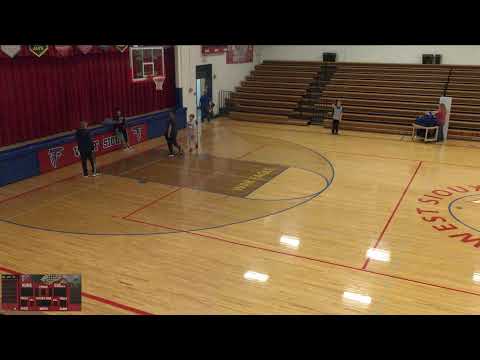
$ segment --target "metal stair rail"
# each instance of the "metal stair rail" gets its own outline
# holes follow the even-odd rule
[[[225,90],[220,90],[219,95],[219,114],[220,116],[224,115],[228,115],[229,112],[233,110],[232,99],[231,101],[231,96],[233,93],[233,91]]]
[[[320,69],[311,86],[307,91],[307,93],[299,103],[297,110],[302,117],[306,107],[313,108],[313,114],[310,120],[312,124],[322,124],[329,110],[326,100],[321,97],[323,91],[336,71],[336,64],[322,63]]]

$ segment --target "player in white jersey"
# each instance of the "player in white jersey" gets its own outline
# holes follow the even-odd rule
[[[187,123],[187,138],[188,148],[190,153],[199,148],[199,132],[198,123],[199,122],[195,121],[195,117],[194,114],[190,114]]]

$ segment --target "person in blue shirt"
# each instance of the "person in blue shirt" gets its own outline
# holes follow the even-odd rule
[[[211,100],[208,94],[206,89],[200,99],[201,119],[202,123],[203,122],[205,118],[209,121],[210,108]]]

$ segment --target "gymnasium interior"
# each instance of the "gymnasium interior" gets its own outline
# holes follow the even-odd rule
[[[447,45],[0,45],[0,260],[1,314],[8,315],[456,315],[480,314],[480,216],[480,156],[480,46]],[[76,135],[83,121],[90,135],[96,159],[94,176],[82,176],[81,151]],[[419,122],[427,113],[439,117],[437,109],[447,109],[442,122],[429,126]],[[118,108],[125,119],[125,137],[116,131],[115,115]],[[170,152],[172,126],[179,131],[176,137],[181,150]],[[342,107],[342,118],[336,119],[335,106]],[[338,120],[338,135],[331,129]]]

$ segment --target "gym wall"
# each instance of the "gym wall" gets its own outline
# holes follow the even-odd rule
[[[305,45],[301,46],[277,45],[264,45],[257,46],[257,50],[263,60],[288,60],[321,61],[323,52],[333,52],[337,53],[337,61],[352,62],[409,63],[422,63],[422,54],[442,54],[442,64],[467,65],[480,65],[480,46],[476,45],[472,46],[448,45],[341,45]]]
[[[175,47],[176,68],[177,72],[176,77],[176,88],[182,88],[183,100],[183,106],[187,108],[189,113],[195,113],[195,97],[196,65],[212,64],[213,88],[213,101],[216,105],[215,112],[218,112],[219,98],[219,90],[234,90],[254,68],[256,63],[255,48],[254,49],[254,62],[242,64],[226,64],[226,54],[206,56],[203,60],[201,54],[201,45],[184,45]],[[187,92],[190,88],[194,89],[192,93]]]

